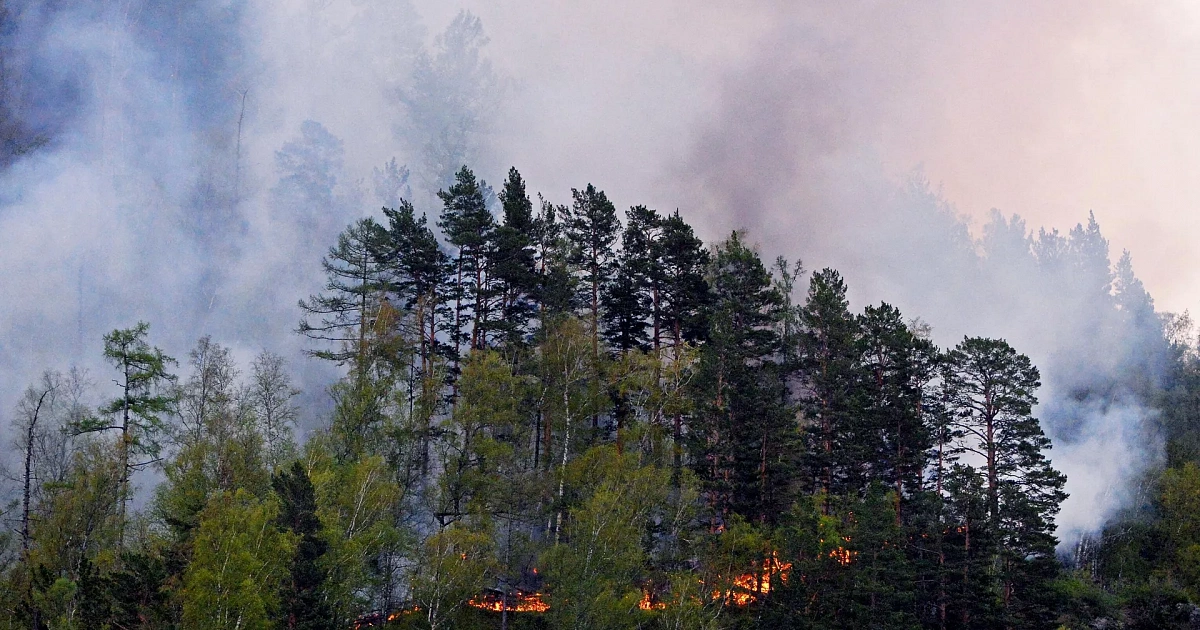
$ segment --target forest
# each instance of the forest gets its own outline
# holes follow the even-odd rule
[[[1028,357],[1002,339],[968,337],[945,349],[931,342],[931,325],[884,302],[852,313],[845,281],[835,269],[805,270],[799,261],[766,260],[743,231],[706,245],[681,215],[634,205],[621,217],[604,192],[588,184],[566,206],[531,197],[515,168],[497,193],[464,166],[444,191],[434,224],[404,199],[344,228],[323,258],[324,290],[297,304],[295,333],[307,338],[310,357],[340,368],[321,428],[297,436],[298,392],[285,359],[266,351],[244,366],[218,341],[203,335],[186,357],[173,358],[154,345],[154,327],[141,321],[103,336],[107,374],[49,370],[31,382],[10,417],[16,465],[7,472],[19,498],[5,508],[0,616],[9,628],[606,628],[1191,628],[1200,617],[1200,438],[1192,420],[1200,410],[1200,362],[1184,316],[1158,316],[1125,258],[1113,267],[1095,220],[1064,235],[1041,233],[1038,264],[1057,265],[1078,282],[1096,282],[1117,317],[1153,318],[1171,360],[1162,378],[1143,379],[1140,394],[1156,402],[1168,457],[1140,480],[1139,498],[1105,528],[1064,551],[1054,528],[1067,478],[1051,465],[1052,447],[1034,414],[1042,376]]]

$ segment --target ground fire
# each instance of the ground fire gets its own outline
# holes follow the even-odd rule
[[[542,600],[542,594],[538,592],[530,592],[518,591],[508,596],[507,602],[502,592],[490,590],[479,596],[468,600],[467,605],[480,609],[497,612],[507,611],[516,613],[533,612],[540,613],[549,610],[549,605]]]
[[[780,561],[776,553],[762,563],[761,569],[736,576],[732,581],[732,587],[723,593],[719,590],[713,591],[711,596],[714,601],[724,599],[726,604],[741,607],[748,606],[769,593],[781,583],[786,583],[793,565],[789,562]],[[541,592],[517,590],[506,598],[500,590],[489,590],[467,601],[467,605],[482,610],[493,612],[532,613],[544,613],[551,608],[544,600]],[[642,597],[637,607],[644,611],[666,610],[668,603],[658,600],[653,588],[644,587]],[[835,560],[843,566],[852,564],[858,553],[840,546],[828,552],[828,557]],[[382,624],[386,618],[380,612],[358,618],[355,624],[356,630]],[[415,607],[386,615],[387,622],[395,621],[403,614],[416,611],[420,609]]]

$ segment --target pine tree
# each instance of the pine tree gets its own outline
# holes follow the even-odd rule
[[[439,191],[438,196],[443,201],[444,207],[438,223],[450,244],[456,249],[451,297],[454,304],[454,316],[451,337],[455,346],[455,368],[462,355],[462,344],[472,349],[485,347],[491,316],[490,308],[491,294],[488,264],[491,257],[490,248],[494,241],[495,219],[489,211],[483,191],[483,183],[477,180],[471,170],[464,166],[456,174],[454,183],[446,190]],[[466,332],[467,322],[471,322],[470,332]]]
[[[571,244],[571,262],[579,282],[576,303],[587,315],[587,321],[591,327],[593,356],[598,360],[600,331],[601,296],[612,277],[616,260],[615,244],[620,227],[615,208],[604,193],[590,184],[583,190],[572,189],[574,202],[565,224],[567,236]]]
[[[651,340],[646,331],[658,306],[656,301],[661,283],[659,259],[661,246],[660,238],[661,219],[655,211],[642,206],[633,206],[626,214],[627,219],[621,240],[621,250],[616,260],[613,277],[601,290],[603,336],[613,350],[623,352],[635,349],[649,349]]]
[[[706,275],[710,262],[708,250],[677,211],[662,219],[658,252],[657,271],[654,276],[657,286],[652,285],[652,330],[651,343],[660,361],[668,358],[677,374],[693,348],[707,336],[707,314],[710,295]],[[676,404],[670,411],[674,452],[675,479],[678,479],[682,461],[684,418],[683,409]],[[663,357],[661,351],[664,339],[670,339],[670,357]]]
[[[807,301],[801,313],[802,330],[799,357],[808,394],[801,400],[806,424],[807,445],[806,449],[808,481],[816,492],[828,497],[861,488],[864,480],[861,464],[871,449],[870,442],[862,443],[852,440],[859,427],[855,417],[858,388],[860,346],[858,321],[849,313],[845,285],[839,273],[831,269],[824,269],[811,277]]]
[[[370,217],[352,223],[338,236],[337,243],[321,261],[327,277],[325,292],[300,301],[298,306],[305,314],[296,330],[301,334],[324,345],[333,346],[308,351],[312,356],[350,366],[353,379],[360,383],[367,377],[371,361],[368,339],[373,321],[378,316],[385,272],[376,255],[385,231]]]
[[[923,411],[925,389],[936,369],[937,351],[930,342],[917,338],[909,329],[896,308],[884,303],[877,307],[867,307],[859,319],[862,338],[862,390],[860,427],[853,439],[869,447],[860,449],[867,458],[864,463],[871,478],[885,483],[894,489],[896,517],[899,521],[904,515],[903,501],[922,490],[928,454],[933,447],[933,439]]]
[[[1031,627],[1053,627],[1053,614],[1041,600],[1046,582],[1054,577],[1054,517],[1066,495],[1063,489],[1065,476],[1053,469],[1045,455],[1051,444],[1031,411],[1036,402],[1035,391],[1040,384],[1039,373],[1026,356],[1019,354],[1003,340],[967,338],[947,355],[947,377],[948,402],[962,437],[957,448],[981,461],[979,473],[984,492],[988,530],[997,538],[991,561],[995,570],[995,590],[1000,594],[1006,623]]]
[[[705,277],[709,262],[709,252],[704,246],[703,241],[694,235],[693,230],[677,212],[662,218],[658,266],[659,286],[655,304],[653,344],[658,348],[663,334],[670,338],[674,347],[686,342],[694,343],[703,339],[708,329],[704,317],[709,296],[708,284]]]
[[[382,209],[388,220],[385,240],[377,255],[387,272],[387,290],[399,312],[410,321],[406,335],[411,343],[415,339],[417,365],[412,365],[408,376],[410,416],[419,407],[425,408],[420,415],[427,417],[432,414],[441,383],[437,383],[440,361],[452,357],[454,350],[443,341],[442,334],[455,334],[454,316],[445,299],[450,280],[451,262],[428,227],[424,215],[416,216],[412,203],[402,200],[397,207]]]
[[[542,198],[539,212],[534,222],[536,238],[535,251],[538,280],[537,302],[539,323],[544,331],[550,321],[572,311],[572,303],[576,288],[576,283],[570,272],[571,245],[566,235],[566,225],[570,210],[565,206],[556,206]]]
[[[492,269],[500,296],[499,316],[496,323],[498,335],[507,347],[513,347],[525,343],[530,334],[529,323],[536,313],[537,305],[535,301],[540,286],[536,268],[535,247],[537,227],[532,204],[526,192],[525,183],[516,168],[512,168],[500,194],[500,199],[504,213],[503,222],[494,233],[495,243],[492,248],[493,256]]]

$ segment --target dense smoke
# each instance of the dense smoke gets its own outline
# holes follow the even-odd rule
[[[295,302],[320,288],[319,257],[346,223],[404,195],[435,214],[433,193],[462,161],[496,181],[512,163],[555,202],[590,179],[622,205],[642,203],[681,211],[710,239],[744,226],[769,258],[776,253],[844,271],[857,307],[884,299],[931,324],[938,343],[952,346],[964,333],[1005,337],[1042,367],[1041,415],[1072,494],[1061,519],[1063,536],[1092,530],[1123,503],[1129,483],[1158,456],[1144,385],[1160,378],[1165,349],[1129,275],[1120,305],[1090,264],[1109,257],[1108,242],[1087,225],[1086,205],[1041,213],[1065,222],[1064,234],[1040,236],[1016,217],[996,214],[982,226],[960,215],[952,195],[973,190],[954,162],[976,160],[1016,189],[1015,176],[1036,171],[1011,144],[970,148],[1010,133],[1027,139],[1064,122],[1064,109],[1088,95],[1067,41],[1085,47],[1115,28],[1132,48],[1152,27],[1129,10],[1082,3],[837,3],[763,2],[735,15],[718,3],[465,3],[474,15],[442,3],[313,0],[279,5],[199,0],[184,3],[15,1],[7,7],[0,112],[8,165],[0,183],[0,410],[11,409],[21,388],[43,369],[69,360],[89,367],[102,392],[108,379],[98,360],[103,332],[141,320],[152,322],[152,340],[182,359],[197,336],[208,334],[232,347],[243,364],[263,346],[292,358],[311,410],[323,409],[332,372],[301,356]],[[956,188],[944,196],[936,184],[950,173]],[[1095,208],[1103,221],[1131,208]]]

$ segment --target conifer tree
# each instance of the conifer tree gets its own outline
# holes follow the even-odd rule
[[[661,283],[661,271],[659,263],[661,244],[661,219],[655,211],[642,206],[635,206],[626,212],[627,221],[621,238],[621,250],[616,260],[613,277],[601,291],[603,334],[612,349],[620,352],[649,348],[651,340],[646,331],[658,309],[657,301]]]
[[[1066,495],[1063,489],[1065,477],[1051,466],[1045,454],[1051,444],[1032,415],[1040,374],[1027,357],[1018,353],[1003,340],[967,338],[947,355],[948,402],[962,437],[957,448],[981,461],[978,473],[983,490],[988,532],[996,538],[991,550],[994,588],[1001,598],[1005,624],[1029,627],[1053,627],[1053,613],[1040,601],[1046,584],[1054,575],[1054,517]]]
[[[584,190],[572,189],[574,201],[565,225],[566,232],[571,244],[571,262],[579,282],[576,303],[586,315],[588,323],[591,327],[593,356],[598,360],[600,331],[601,295],[611,280],[616,259],[615,245],[620,227],[615,208],[604,193],[590,184]]]
[[[386,269],[388,293],[395,301],[396,308],[408,321],[406,338],[417,349],[412,358],[417,363],[410,367],[408,378],[409,416],[422,418],[422,424],[434,413],[443,383],[439,374],[441,362],[453,355],[453,348],[447,345],[441,335],[454,333],[454,318],[446,299],[451,267],[449,258],[442,250],[435,235],[428,227],[424,214],[418,217],[411,203],[401,200],[397,207],[382,209],[388,218],[387,237],[377,255]]]
[[[534,221],[536,238],[535,251],[538,280],[537,306],[540,327],[544,330],[552,319],[571,312],[576,287],[576,283],[570,272],[571,244],[566,235],[566,225],[570,210],[565,206],[556,206],[541,198],[539,213]]]
[[[294,462],[291,467],[275,474],[272,479],[272,486],[280,504],[279,511],[275,518],[276,525],[298,537],[287,575],[282,580],[278,618],[281,627],[290,630],[316,630],[333,629],[332,616],[324,599],[323,587],[326,575],[321,560],[328,548],[328,544],[321,536],[314,488],[306,470],[299,462]]]
[[[868,306],[859,318],[862,340],[862,395],[856,429],[852,431],[851,441],[857,442],[865,460],[859,463],[866,477],[888,484],[894,490],[897,521],[903,517],[906,498],[922,490],[928,452],[934,444],[923,410],[925,388],[935,371],[937,352],[930,342],[917,338],[903,320],[898,309],[884,303],[876,307]]]
[[[161,440],[167,428],[164,416],[172,411],[175,401],[169,387],[175,377],[166,370],[174,360],[146,341],[150,324],[140,322],[132,328],[115,330],[104,337],[104,356],[120,374],[115,381],[121,390],[120,396],[100,408],[100,415],[113,419],[110,423],[102,418],[86,418],[75,427],[81,433],[114,430],[120,432],[117,445],[121,469],[119,502],[120,544],[124,545],[124,528],[127,504],[130,498],[130,478],[133,472],[157,461],[161,446]],[[140,457],[150,458],[137,462]]]
[[[709,252],[677,210],[662,219],[658,266],[661,277],[658,296],[654,300],[655,307],[653,344],[657,349],[660,345],[660,338],[665,335],[671,339],[673,346],[678,346],[685,341],[694,343],[703,339],[707,329],[704,319],[708,297],[708,286],[705,275],[709,264]]]
[[[372,324],[379,311],[384,279],[384,270],[376,255],[385,231],[370,217],[352,223],[338,237],[337,242],[322,260],[322,267],[327,277],[325,292],[300,301],[298,306],[305,314],[296,331],[327,346],[309,351],[312,356],[350,366],[353,379],[360,384],[366,379],[370,366],[370,350],[368,341]]]
[[[529,322],[535,315],[539,281],[536,268],[535,249],[537,226],[531,201],[527,195],[525,182],[515,168],[511,168],[500,195],[504,215],[502,224],[494,232],[495,243],[492,248],[493,256],[493,276],[498,285],[500,306],[496,324],[498,335],[507,347],[512,347],[525,342],[530,333]]]
[[[858,323],[848,309],[845,284],[837,271],[828,268],[814,274],[811,278],[807,301],[801,313],[803,329],[799,358],[808,393],[801,402],[806,424],[806,475],[814,490],[827,497],[862,487],[862,470],[850,464],[864,461],[864,448],[869,449],[869,445],[853,442],[851,433],[855,423],[855,406],[858,395],[859,345]]]
[[[704,485],[711,506],[721,519],[737,514],[753,521],[772,522],[788,506],[795,465],[791,460],[796,442],[795,423],[785,403],[783,374],[775,360],[779,352],[779,340],[775,326],[783,302],[758,254],[743,243],[741,234],[735,232],[716,248],[709,276],[711,290],[708,341],[702,348],[696,388],[701,402],[689,432],[694,468]]]
[[[485,347],[491,314],[490,310],[491,292],[488,263],[491,257],[490,249],[494,241],[495,220],[488,209],[483,190],[484,182],[478,181],[471,170],[464,166],[456,174],[454,183],[446,190],[439,191],[438,196],[443,201],[444,207],[438,223],[450,244],[456,249],[451,297],[454,303],[454,316],[451,336],[455,345],[456,362],[461,359],[463,343],[472,349]],[[465,330],[471,321],[469,333]]]

